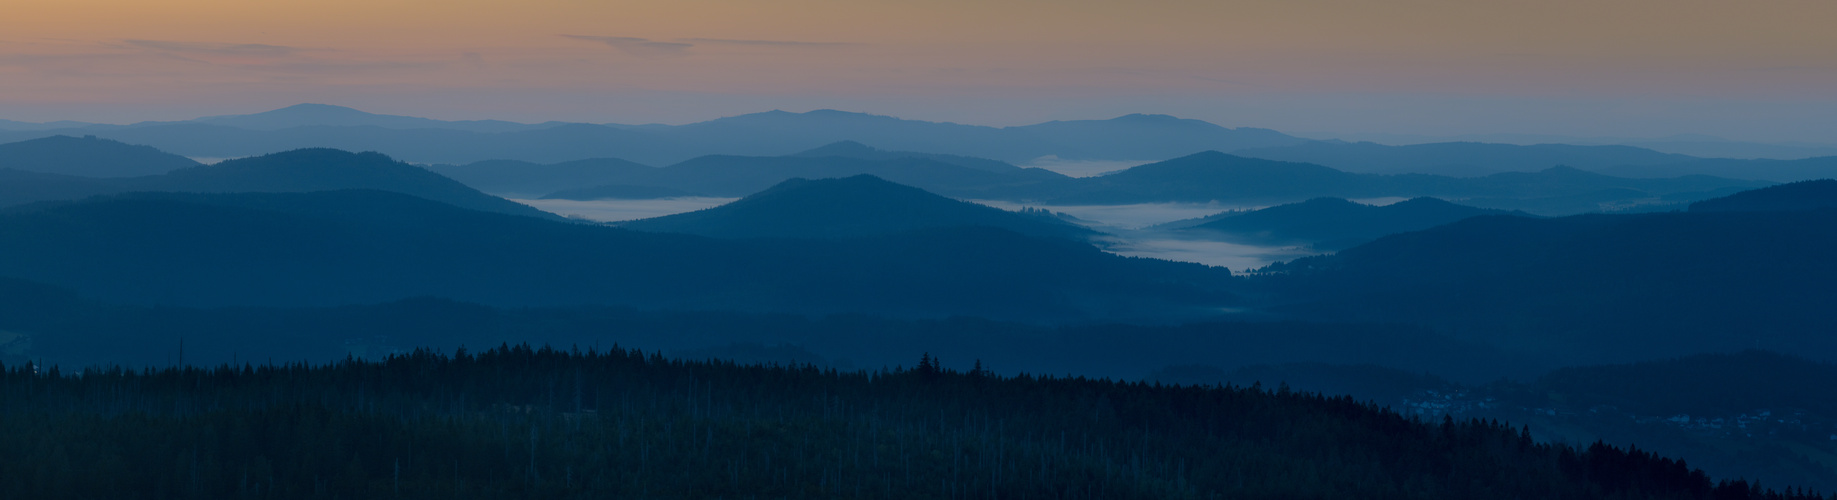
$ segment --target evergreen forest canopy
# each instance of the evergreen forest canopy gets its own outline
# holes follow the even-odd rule
[[[1421,421],[1347,398],[1261,388],[1182,386],[992,373],[944,369],[926,355],[911,369],[860,371],[673,360],[637,351],[532,349],[525,345],[450,356],[421,351],[372,363],[349,359],[338,363],[64,371],[32,365],[0,367],[0,420],[9,432],[0,433],[0,491],[10,498],[87,497],[170,498],[602,498],[606,497],[733,498],[1529,498],[1822,499],[1813,492],[1768,489],[1742,480],[1715,481],[1683,462],[1598,443],[1584,448],[1536,443],[1525,431],[1492,421]]]
[[[1184,384],[1286,385],[1327,394],[1344,394],[1426,418],[1446,414],[1458,419],[1494,419],[1528,427],[1539,441],[1586,443],[1602,439],[1621,445],[1632,444],[1663,456],[1688,458],[1691,464],[1723,478],[1743,477],[1828,491],[1837,487],[1837,473],[1830,458],[1837,450],[1837,410],[1832,388],[1837,386],[1837,365],[1762,350],[1725,354],[1708,354],[1624,364],[1566,367],[1521,380],[1501,379],[1475,383],[1371,364],[1280,363],[1232,368],[1209,365],[1171,366],[1154,372],[1150,380]]]

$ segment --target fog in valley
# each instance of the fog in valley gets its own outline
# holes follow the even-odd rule
[[[1026,168],[1039,168],[1051,171],[1071,177],[1092,177],[1104,175],[1116,172],[1140,165],[1154,162],[1159,160],[1086,160],[1064,159],[1053,156],[1049,156],[1035,159],[1029,162],[1017,165]]]
[[[738,198],[696,197],[637,200],[615,199],[605,199],[585,201],[550,199],[518,199],[512,200],[538,209],[567,217],[603,222],[619,222],[656,217],[699,210],[722,205],[733,201]]]
[[[971,200],[977,203],[1011,211],[1027,208],[1047,210],[1076,218],[1078,223],[1108,234],[1097,242],[1104,250],[1118,255],[1159,259],[1224,267],[1239,272],[1322,252],[1300,247],[1270,247],[1240,244],[1195,237],[1178,231],[1158,229],[1153,226],[1235,210],[1252,210],[1264,207],[1215,203],[1156,203],[1121,205],[1033,205],[991,200]],[[682,197],[657,199],[605,199],[586,201],[530,199],[513,200],[538,209],[568,217],[608,223],[615,223],[695,211],[723,205],[737,199],[710,197]],[[1359,201],[1382,206],[1402,199],[1393,197]]]

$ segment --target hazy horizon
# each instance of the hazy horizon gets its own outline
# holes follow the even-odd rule
[[[1307,139],[1370,142],[1388,145],[1406,145],[1445,142],[1481,142],[1524,145],[1561,143],[1585,145],[1606,144],[1651,145],[1685,142],[1737,142],[1805,148],[1837,148],[1837,136],[1827,141],[1747,139],[1691,132],[1649,136],[1605,135],[1570,135],[1555,133],[1469,132],[1441,134],[1357,131],[1330,131],[1278,128],[1248,124],[1237,127],[1268,129]],[[201,119],[252,115],[303,105],[317,105],[347,108],[377,115],[422,118],[454,122],[473,121],[502,121],[529,125],[558,122],[640,126],[645,125],[679,126],[745,115],[772,112],[805,113],[815,111],[834,111],[892,117],[898,119],[1002,128],[1031,125],[1052,121],[1105,120],[1132,114],[1161,114],[1229,126],[1218,122],[1175,113],[1150,113],[1128,112],[1119,114],[1053,118],[1036,122],[988,123],[961,120],[931,119],[847,109],[819,107],[785,109],[779,108],[750,110],[673,122],[617,121],[572,121],[557,119],[509,119],[492,116],[466,116],[441,118],[427,115],[393,113],[335,103],[301,102],[269,108],[247,109],[224,114],[174,113],[153,118],[137,120],[93,121],[67,117],[34,119],[0,115],[0,120],[34,124],[52,124],[67,122],[94,125],[123,126],[150,123],[184,122]],[[1077,177],[1099,175],[1158,160],[1150,159],[1098,161],[1082,160],[1066,160],[1044,157],[1022,165],[1040,167]],[[205,163],[212,163],[223,158],[198,158]]]
[[[1714,2],[1547,2],[1529,5],[1416,2],[1204,2],[1183,0],[1142,3],[936,2],[901,4],[801,0],[769,6],[729,0],[581,3],[568,1],[436,3],[420,0],[379,5],[351,0],[246,4],[216,0],[183,0],[153,4],[116,0],[26,1],[0,22],[0,118],[24,121],[72,120],[115,123],[246,113],[304,102],[328,102],[382,113],[435,118],[678,124],[771,109],[843,109],[915,119],[1001,126],[1138,113],[1174,114],[1229,126],[1330,133],[1427,135],[1504,134],[1651,138],[1697,133],[1745,142],[1837,142],[1837,56],[1824,49],[1837,43],[1824,21],[1837,16],[1837,4],[1797,2],[1734,5]]]

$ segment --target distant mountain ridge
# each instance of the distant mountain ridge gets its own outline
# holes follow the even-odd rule
[[[1388,146],[1367,142],[1315,141],[1291,146],[1240,150],[1233,153],[1243,156],[1276,160],[1311,163],[1356,173],[1416,173],[1468,177],[1474,177],[1503,172],[1533,172],[1559,166],[1590,170],[1627,165],[1662,165],[1693,161],[1699,158],[1684,155],[1668,154],[1631,146],[1582,146],[1559,144],[1520,145],[1459,142]]]
[[[753,194],[793,178],[817,179],[850,177],[864,174],[950,196],[966,198],[1050,190],[1071,180],[1065,176],[1039,169],[972,167],[962,165],[975,159],[933,159],[931,155],[879,154],[861,158],[846,156],[704,156],[657,169],[627,169],[608,184],[622,186],[646,186],[719,197],[739,197]],[[594,196],[591,188],[551,194],[551,198],[579,199]]]
[[[1110,175],[1075,179],[1048,194],[1047,202],[1060,205],[1230,201],[1245,203],[1286,203],[1314,198],[1434,197],[1461,200],[1467,205],[1550,214],[1564,214],[1599,210],[1606,201],[1629,203],[1675,203],[1715,196],[1734,190],[1762,187],[1771,183],[1696,176],[1665,179],[1630,179],[1613,177],[1559,166],[1533,173],[1505,172],[1473,179],[1419,174],[1378,175],[1347,172],[1320,165],[1251,158],[1211,151],[1130,168]],[[1564,197],[1603,195],[1600,200],[1573,201]]]
[[[1388,175],[1350,173],[1319,165],[1248,158],[1212,151],[1142,165],[1105,176],[1074,178],[1037,168],[1023,168],[990,159],[877,149],[857,142],[840,142],[786,156],[703,156],[659,169],[611,157],[544,165],[510,160],[426,167],[471,186],[462,190],[437,175],[409,183],[439,192],[421,193],[472,208],[530,214],[520,208],[459,191],[480,190],[522,198],[579,199],[693,196],[738,197],[754,194],[791,178],[839,178],[865,174],[959,199],[1003,200],[1031,204],[1062,205],[1182,202],[1289,203],[1320,197],[1357,198],[1429,196],[1456,200],[1465,205],[1555,215],[1589,212],[1681,208],[1684,203],[1767,185],[1764,181],[1742,181],[1704,176],[1657,179],[1618,178],[1559,166],[1534,173],[1506,172],[1472,179],[1418,174]],[[89,183],[21,175],[12,177],[44,187],[14,186],[0,190],[0,204],[139,190],[221,191],[331,189],[380,189],[407,192],[407,169],[424,170],[377,155],[370,167],[374,171],[321,169],[295,161],[296,173],[266,179],[266,186],[207,186],[213,179],[244,171],[194,167],[156,178]],[[156,150],[97,139],[64,138],[0,145],[0,149],[49,144],[61,145],[56,156],[85,164],[116,164],[94,157],[100,151],[121,150],[155,160],[191,162]],[[257,156],[262,162],[233,160],[225,164],[243,166],[277,162],[288,153]],[[344,162],[346,158],[325,152],[313,161]],[[344,176],[371,175],[371,180],[335,179],[334,170]],[[216,172],[202,178],[185,172]]]
[[[1787,211],[1829,209],[1837,209],[1837,180],[1823,179],[1790,183],[1737,193],[1729,196],[1695,202],[1688,207],[1690,212],[1730,212]]]
[[[551,163],[612,156],[645,164],[664,165],[708,155],[783,156],[843,141],[858,141],[886,148],[1017,162],[1046,156],[1123,160],[1166,158],[1208,149],[1228,150],[1296,144],[1305,140],[1262,129],[1231,129],[1203,122],[1162,116],[1130,115],[1108,120],[1062,121],[1015,127],[994,127],[931,122],[831,110],[796,113],[773,111],[735,116],[679,126],[558,123],[528,125],[493,121],[453,122],[366,113],[348,108],[307,104],[251,115],[221,116],[178,122],[150,122],[131,125],[92,125],[65,129],[0,131],[0,142],[63,134],[93,134],[134,144],[144,144],[191,157],[243,157],[283,150],[319,147],[383,152],[412,162],[461,164],[497,159]]]
[[[175,170],[161,175],[100,179],[44,174],[29,175],[13,174],[0,190],[0,207],[40,201],[65,200],[120,193],[154,191],[208,193],[261,192],[302,192],[353,189],[372,189],[403,193],[467,209],[532,217],[556,219],[560,217],[524,205],[488,195],[424,169],[396,161],[378,153],[355,153],[326,149],[307,149],[239,159]]]
[[[1566,167],[1555,167],[1533,173],[1507,172],[1481,177],[1452,177],[1417,174],[1380,175],[1346,172],[1319,165],[1248,158],[1212,151],[1146,164],[1103,176],[1074,178],[1036,168],[1022,168],[991,160],[921,153],[884,151],[851,141],[789,156],[707,156],[660,168],[629,167],[603,170],[594,180],[606,183],[607,189],[577,188],[548,194],[549,199],[633,198],[688,194],[727,197],[747,196],[792,178],[839,178],[865,174],[960,199],[1003,200],[1051,205],[1122,204],[1173,202],[1291,203],[1316,198],[1436,197],[1454,199],[1471,206],[1554,215],[1617,210],[1627,207],[1682,207],[1683,203],[1768,185],[1765,181],[1746,181],[1700,176],[1659,179],[1619,178]],[[584,176],[547,174],[567,164],[545,166],[499,161],[461,167],[435,166],[437,170],[465,177],[459,170],[489,167],[506,175],[523,171],[554,185]],[[474,181],[475,187],[504,186],[504,181]]]
[[[1047,215],[1022,214],[955,200],[865,174],[839,179],[793,179],[728,204],[704,210],[622,223],[618,226],[641,231],[674,232],[726,238],[828,238],[874,236],[931,228],[974,226],[994,227],[1032,236],[1081,239],[1097,234],[1090,230]]]
[[[753,113],[682,125],[636,125],[551,122],[529,124],[492,120],[450,121],[369,113],[339,106],[304,104],[255,114],[216,116],[184,121],[108,125],[74,122],[0,123],[0,143],[57,135],[96,135],[133,144],[146,144],[189,157],[230,158],[259,155],[276,151],[317,147],[379,152],[420,164],[461,164],[501,159],[554,164],[590,158],[620,158],[650,165],[668,165],[707,155],[770,156],[794,154],[842,141],[856,141],[895,150],[989,159],[1019,164],[1047,157],[1069,160],[1156,161],[1211,150],[1267,159],[1316,163],[1348,171],[1371,173],[1424,173],[1466,177],[1511,171],[1537,171],[1560,165],[1629,177],[1674,177],[1694,174],[1785,182],[1837,176],[1837,163],[1828,158],[1787,161],[1701,158],[1627,145],[1512,144],[1449,142],[1399,146],[1304,139],[1257,127],[1228,128],[1202,121],[1161,115],[1131,114],[1105,120],[1070,120],[1009,127],[993,127],[913,120],[834,110]]]
[[[60,135],[0,145],[0,169],[89,177],[130,177],[162,174],[179,169],[199,166],[197,162],[184,157],[163,152],[151,147],[131,145],[92,136],[74,137]]]
[[[1598,171],[1611,175],[1646,178],[1685,175],[1713,175],[1726,177],[1760,179],[1778,182],[1789,182],[1837,177],[1837,155],[1793,160],[1755,160],[1699,159],[1681,163],[1660,165],[1626,165],[1602,168]]]
[[[503,132],[534,129],[552,125],[533,125],[497,120],[446,121],[415,117],[369,113],[348,107],[306,103],[254,114],[213,116],[194,119],[186,122],[268,131],[299,127],[321,126],[370,127],[405,130],[420,129],[446,129],[479,132]]]
[[[1234,240],[1269,246],[1304,244],[1325,250],[1335,250],[1356,245],[1390,234],[1421,230],[1481,215],[1530,215],[1505,211],[1464,206],[1433,198],[1424,197],[1378,206],[1368,205],[1337,198],[1322,198],[1235,214],[1225,214],[1207,222],[1186,228],[1190,231],[1209,231],[1221,233]]]
[[[964,315],[1042,321],[1140,317],[1192,317],[1238,301],[1226,291],[1230,273],[1200,265],[1118,257],[1083,243],[1025,236],[995,228],[940,228],[880,237],[825,240],[729,240],[644,232],[475,211],[397,193],[359,190],[304,193],[134,194],[14,207],[0,212],[0,275],[66,287],[93,298],[120,303],[201,306],[316,306],[375,303],[417,297],[441,297],[501,306],[601,304],[648,308],[834,314],[843,312],[928,317]]]
[[[100,124],[67,120],[38,123],[0,119],[0,131],[27,131],[50,130],[65,130],[76,129],[85,127],[100,126]]]

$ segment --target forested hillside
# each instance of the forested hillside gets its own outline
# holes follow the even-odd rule
[[[1791,499],[1823,497],[1792,491],[1777,494],[1740,480],[1715,482],[1682,462],[1598,444],[1584,449],[1538,444],[1523,430],[1487,420],[1423,422],[1346,398],[1229,387],[1170,386],[945,370],[925,356],[913,368],[856,372],[679,361],[615,347],[603,352],[508,347],[450,356],[420,352],[377,363],[349,361],[328,365],[228,366],[138,371],[111,369],[67,371],[30,365],[0,368],[0,467],[0,493],[9,498],[84,497],[191,498],[621,498],[1566,498]]]
[[[1476,217],[1423,231],[1393,235],[1329,256],[1309,257],[1270,267],[1273,275],[1259,283],[1299,303],[1279,308],[1306,317],[1366,321],[1396,321],[1434,326],[1455,336],[1516,351],[1565,356],[1575,363],[1607,363],[1756,348],[1799,353],[1830,361],[1836,345],[1828,334],[1834,323],[1827,306],[1837,294],[1837,268],[1827,250],[1837,238],[1837,211],[1814,210],[1790,212],[1690,212],[1634,215],[1589,215],[1550,219],[1497,216]]]
[[[1231,284],[1229,271],[1193,264],[1120,257],[1072,240],[1030,237],[996,228],[933,228],[875,237],[826,240],[725,240],[638,231],[467,210],[401,194],[376,191],[330,191],[313,193],[131,194],[75,202],[42,204],[0,211],[0,275],[42,282],[115,303],[211,306],[306,306],[374,303],[417,297],[438,297],[502,306],[594,304],[673,309],[875,314],[934,317],[959,315],[1051,321],[1126,317],[1178,318],[1212,314],[1239,301],[1225,289]]]
[[[892,183],[867,174],[838,179],[792,179],[724,206],[618,224],[624,228],[643,231],[683,233],[722,238],[774,237],[783,238],[827,238],[884,235],[929,228],[976,226],[998,228],[1026,235],[1083,240],[1098,233],[1048,214],[1017,213],[939,196],[914,187]]]
[[[32,172],[88,177],[128,177],[163,174],[173,170],[199,166],[197,162],[184,157],[163,152],[148,146],[134,145],[88,136],[80,138],[60,135],[31,140],[0,144],[0,168]]]
[[[471,210],[559,220],[558,216],[484,193],[436,173],[374,153],[355,153],[326,149],[302,149],[179,169],[158,175],[110,178],[90,178],[65,175],[0,171],[0,208],[42,201],[64,201],[96,196],[135,192],[237,193],[294,193],[352,189],[368,189],[400,193]]]

